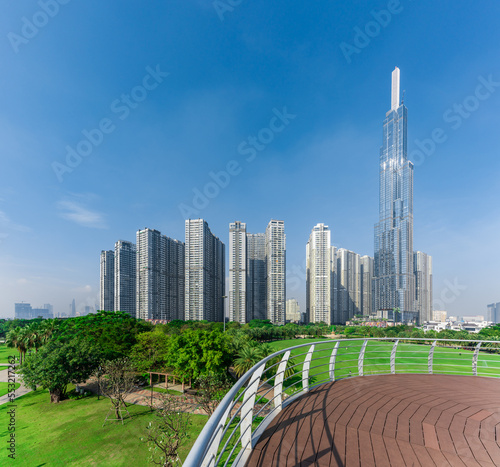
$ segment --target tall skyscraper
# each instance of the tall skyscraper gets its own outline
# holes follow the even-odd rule
[[[284,221],[276,220],[271,220],[266,230],[266,251],[267,273],[267,315],[273,324],[285,325],[286,275],[286,237],[284,229]]]
[[[153,319],[172,320],[184,318],[184,258],[185,250],[183,242],[169,238],[156,230],[146,228],[137,232],[137,257],[136,288],[136,317],[143,319]]]
[[[312,230],[306,248],[306,312],[309,322],[314,323],[324,322],[330,325],[332,321],[331,304],[332,280],[331,273],[331,233],[328,227],[323,224],[317,224]]]
[[[100,305],[99,303],[100,310],[109,311],[115,311],[114,302],[114,251],[110,250],[105,251],[101,251],[100,262]],[[72,305],[70,305],[70,316],[75,316],[76,312],[75,308],[74,299]]]
[[[374,260],[372,257],[365,255],[360,258],[360,286],[361,288],[360,293],[361,297],[360,304],[360,313],[365,316],[369,316],[372,314],[373,306],[373,295],[372,291],[373,287],[373,270],[374,266],[373,264]]]
[[[131,242],[120,240],[115,243],[115,276],[114,305],[116,311],[123,311],[129,313],[131,317],[136,317],[136,272],[137,268],[136,261],[136,245]]]
[[[399,308],[402,321],[414,321],[417,317],[415,310],[415,291],[413,265],[413,164],[407,159],[407,109],[400,101],[400,71],[397,67],[392,74],[392,85],[391,108],[386,114],[383,130],[383,142],[380,153],[379,221],[375,226],[374,289],[376,310],[389,314],[394,308]]]
[[[185,320],[194,320],[223,321],[224,313],[225,273],[225,246],[217,237],[212,234],[206,221],[202,219],[186,220],[185,225]]]
[[[241,222],[234,222],[229,224],[229,320],[239,322],[243,324],[247,322],[247,312],[246,308],[247,302],[247,245],[246,224]]]
[[[247,304],[246,308],[247,312],[247,321],[254,319],[267,319],[267,272],[266,249],[266,237],[264,233],[251,234],[247,232],[247,281],[246,288]]]
[[[418,251],[414,253],[414,265],[415,287],[415,298],[416,310],[418,314],[418,322],[421,324],[428,321],[431,321],[433,317],[432,310],[432,303],[433,299],[432,290],[432,257],[422,252]]]
[[[360,257],[358,254],[346,249],[341,248],[336,250],[334,262],[334,274],[335,280],[333,285],[334,291],[334,310],[333,308],[334,323],[343,324],[347,321],[353,318],[354,315],[360,314],[361,302]]]

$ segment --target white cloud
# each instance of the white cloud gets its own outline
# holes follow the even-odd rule
[[[78,224],[85,227],[105,229],[108,228],[102,214],[96,211],[92,211],[83,205],[77,202],[64,200],[57,203],[60,217]]]

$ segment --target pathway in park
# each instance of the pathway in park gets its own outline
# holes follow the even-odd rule
[[[139,387],[125,397],[125,401],[130,404],[146,406],[157,406],[161,400],[161,394],[150,389],[143,389]],[[179,410],[189,413],[207,415],[206,411],[202,408],[193,395],[187,394],[180,396],[173,396],[179,399]],[[79,386],[83,389],[97,394],[97,381],[93,378],[84,383]],[[272,403],[262,411],[258,416],[265,416],[271,411]],[[182,385],[169,385],[168,389],[181,392]],[[266,384],[259,392],[262,396],[272,387]],[[264,405],[256,404],[254,411],[255,414]],[[153,385],[164,390],[164,383]],[[267,398],[272,398],[272,391],[263,396]],[[237,404],[233,410],[233,414],[237,411],[241,404]]]
[[[15,376],[16,383],[21,383],[20,387],[15,390],[15,399],[32,391],[23,385],[18,375]],[[8,373],[8,369],[0,370],[0,382],[8,382],[9,377]],[[9,400],[8,393],[0,397],[0,405],[7,403]]]

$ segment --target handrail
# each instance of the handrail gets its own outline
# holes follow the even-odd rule
[[[450,371],[436,369],[439,365],[443,366],[435,356],[435,351],[442,348],[438,343],[455,343],[456,350],[463,350],[463,345],[456,345],[461,342],[469,346],[467,364],[461,365],[448,364],[448,366],[469,368],[472,377],[478,375],[479,352],[491,350],[486,344],[495,344],[500,346],[500,340],[415,338],[399,337],[366,338],[360,338],[320,340],[297,345],[277,351],[258,362],[237,381],[220,403],[204,427],[194,444],[184,463],[184,467],[211,467],[221,460],[225,450],[219,452],[220,445],[229,428],[228,419],[231,424],[239,414],[240,420],[229,434],[225,446],[232,449],[226,463],[230,462],[233,453],[238,453],[233,465],[244,465],[260,435],[282,409],[314,387],[348,377],[363,377],[367,372],[365,366],[370,364],[370,357],[366,355],[369,342],[394,342],[387,352],[388,363],[381,363],[388,366],[388,372],[377,372],[372,374],[393,374],[405,372],[405,368],[398,364],[397,354],[407,353],[401,348],[404,344],[425,342],[430,348],[428,352],[418,352],[416,358],[423,360],[427,353],[427,362],[407,362],[408,356],[403,357],[411,372],[422,373],[439,373],[448,374]],[[267,390],[265,396],[274,389],[274,395],[266,405],[271,409],[256,428],[252,427],[255,405],[262,377],[271,368],[266,368],[266,363],[282,355],[281,361],[272,365],[277,370],[273,377],[266,377],[268,382],[274,379],[273,387]],[[311,371],[325,365],[325,371],[316,375],[328,373],[327,377],[310,387]],[[296,375],[299,379],[290,386],[299,389],[284,400],[285,382]],[[342,343],[361,343],[360,347],[354,352],[342,352]],[[304,360],[287,368],[289,359],[303,356]],[[350,366],[338,369],[338,363],[357,361],[357,366]],[[293,356],[293,350],[309,347],[308,351]],[[324,359],[326,363],[311,367],[311,361]],[[342,360],[342,355],[358,355],[357,359]],[[335,371],[346,370],[346,375],[335,376]],[[286,370],[295,369],[292,375],[284,377]],[[420,365],[428,368],[416,371],[415,367]],[[240,451],[236,451],[237,443],[241,443]],[[452,358],[455,354],[450,352],[447,358]],[[247,384],[243,394],[239,391]],[[359,370],[350,372],[349,368]],[[238,438],[237,429],[241,432]],[[371,365],[381,365],[379,362]],[[314,353],[319,356],[313,358]]]

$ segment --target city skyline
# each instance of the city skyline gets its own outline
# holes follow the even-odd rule
[[[283,219],[287,229],[287,295],[295,297],[305,311],[305,269],[304,246],[312,227],[321,222],[331,227],[332,244],[363,255],[373,256],[373,224],[377,222],[377,163],[381,126],[391,94],[386,78],[396,65],[402,69],[405,106],[409,106],[408,158],[415,163],[414,210],[414,249],[433,255],[434,308],[459,316],[485,314],[487,304],[498,302],[498,232],[500,213],[496,197],[500,170],[498,133],[500,94],[499,52],[492,46],[500,36],[495,20],[500,5],[490,1],[484,10],[461,0],[455,9],[429,2],[400,2],[372,37],[364,33],[389,6],[387,2],[299,5],[290,8],[284,1],[243,3],[220,17],[209,2],[190,1],[138,8],[132,4],[67,3],[36,35],[14,46],[9,37],[22,34],[23,18],[31,19],[40,8],[36,1],[8,4],[0,20],[0,56],[6,70],[0,90],[0,118],[2,170],[0,177],[0,315],[14,317],[14,302],[52,303],[55,312],[68,313],[68,304],[75,297],[78,312],[99,302],[99,281],[96,258],[102,248],[111,249],[118,238],[133,242],[137,227],[147,225],[174,238],[184,238],[184,210],[206,219],[220,240],[229,246],[227,225],[237,219],[245,221],[248,232],[260,232],[270,218]]]

